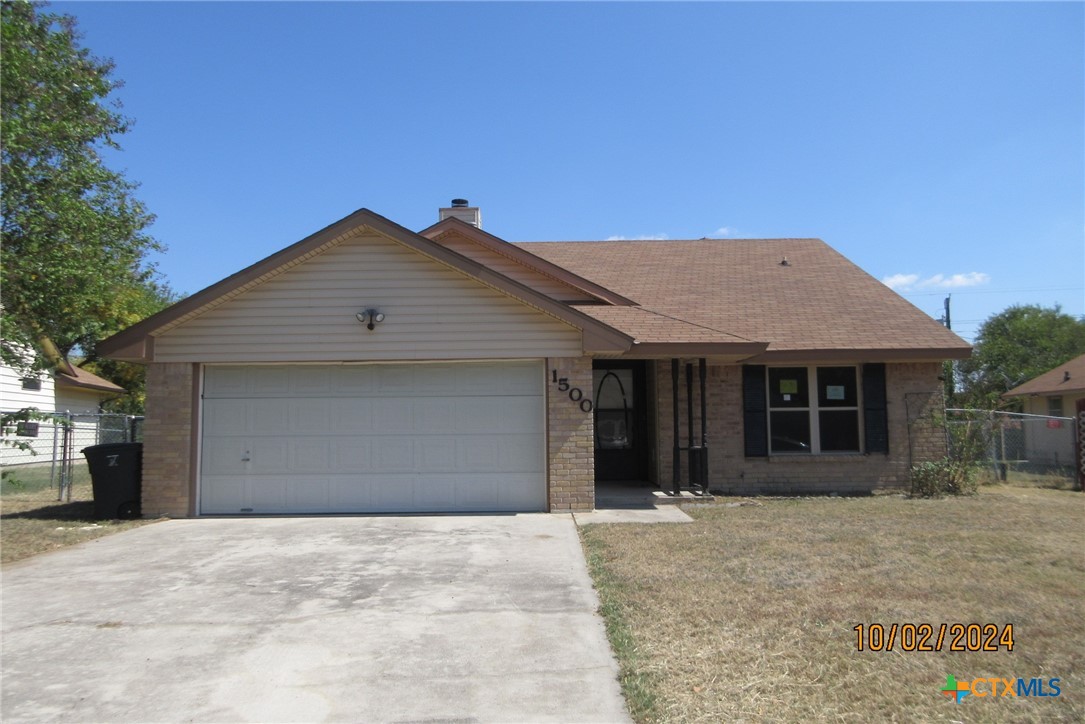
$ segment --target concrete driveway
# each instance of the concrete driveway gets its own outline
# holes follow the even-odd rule
[[[151,525],[8,566],[3,573],[2,721],[219,722],[292,722],[307,721],[426,722],[629,721],[616,679],[617,668],[608,645],[571,515],[539,515],[175,520]]]

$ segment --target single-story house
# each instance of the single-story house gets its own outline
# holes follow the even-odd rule
[[[80,367],[65,363],[55,369],[28,374],[5,364],[0,364],[0,411],[7,413],[33,408],[43,413],[72,413],[76,418],[72,421],[79,439],[94,442],[98,427],[97,416],[104,401],[126,393],[123,388]],[[10,436],[29,446],[24,449],[0,445],[0,466],[53,461],[55,428],[47,422],[31,421],[10,432]]]
[[[911,463],[945,454],[945,435],[923,415],[942,408],[942,361],[968,357],[971,347],[818,239],[555,242],[510,243],[482,230],[479,209],[456,199],[431,227],[416,233],[364,208],[100,343],[104,356],[148,364],[142,511],[151,516],[397,512],[591,510],[597,486],[620,484],[742,493],[851,492],[906,484]]]
[[[1020,398],[1026,415],[1043,416],[1035,418],[1030,417],[1018,422],[1022,429],[1022,456],[1028,459],[1031,469],[1045,472],[1055,468],[1066,468],[1076,462],[1079,485],[1085,482],[1085,469],[1082,465],[1081,452],[1085,450],[1085,439],[1079,426],[1076,430],[1074,420],[1085,414],[1085,355],[1080,355],[1004,393],[1003,398]]]
[[[1079,400],[1085,399],[1085,355],[1081,355],[1038,376],[1002,394],[1004,398],[1021,398],[1026,414],[1056,417],[1073,417]]]

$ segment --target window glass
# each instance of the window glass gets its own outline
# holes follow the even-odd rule
[[[596,408],[595,429],[598,449],[628,449],[632,447],[630,424],[633,415],[620,410],[600,410]]]
[[[594,404],[597,409],[623,410],[627,409],[631,410],[635,407],[633,377],[633,371],[629,369],[597,369],[593,371],[594,387]]]
[[[1063,417],[1063,411],[1062,396],[1047,397],[1048,409],[1048,416]]]
[[[792,368],[772,368],[768,369],[769,389],[769,408],[804,408],[809,406],[808,381],[808,373],[806,368],[802,367]]]
[[[771,437],[771,452],[811,452],[810,439],[810,420],[808,411],[774,411],[770,413]]]
[[[824,410],[819,412],[819,424],[820,452],[859,452],[859,433],[858,410]]]
[[[817,367],[818,406],[822,408],[827,407],[857,407],[858,403],[856,372],[855,367]]]

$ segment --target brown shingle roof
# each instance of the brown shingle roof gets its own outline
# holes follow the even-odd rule
[[[1033,395],[1057,395],[1075,393],[1085,391],[1085,355],[1081,355],[1005,393],[1002,397],[1011,397]]]
[[[80,367],[71,366],[72,374],[58,370],[55,376],[55,381],[58,385],[76,388],[94,390],[113,393],[124,393],[125,389]]]
[[[851,351],[879,352],[884,356],[968,357],[969,345],[818,239],[702,240],[676,241],[522,242],[516,245],[631,299],[647,309],[710,330],[769,343],[768,353],[818,351],[844,353]],[[614,319],[614,326],[625,331],[624,320]]]

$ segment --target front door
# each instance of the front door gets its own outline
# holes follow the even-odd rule
[[[646,366],[644,361],[595,361],[593,367],[594,386],[595,474],[597,482],[644,482],[649,479],[648,464],[648,434],[646,396]]]

